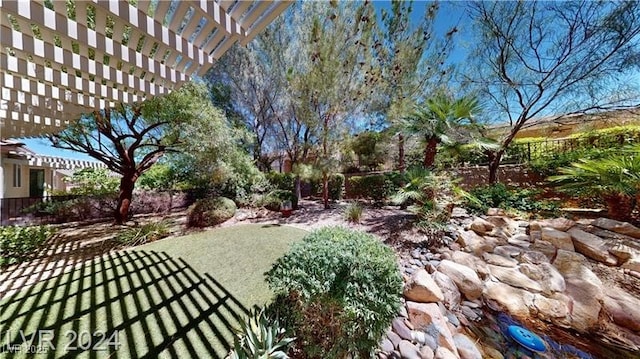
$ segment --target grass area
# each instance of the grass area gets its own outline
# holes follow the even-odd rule
[[[254,225],[246,225],[213,230],[182,237],[168,239],[126,251],[114,252],[87,262],[80,267],[59,276],[48,279],[0,300],[0,357],[95,358],[172,358],[181,357],[223,358],[233,342],[233,330],[237,325],[237,320],[252,304],[263,304],[271,295],[263,279],[263,273],[270,268],[272,262],[286,251],[291,243],[301,239],[307,232],[289,227]],[[25,342],[33,341],[32,349],[44,352],[39,355],[27,352]],[[20,349],[18,353],[9,354],[15,344]]]

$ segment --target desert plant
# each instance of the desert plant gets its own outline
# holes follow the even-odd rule
[[[490,208],[501,208],[508,211],[523,212],[530,214],[538,214],[542,213],[553,214],[557,211],[558,207],[555,203],[545,200],[537,200],[535,197],[541,193],[541,190],[535,189],[528,189],[510,188],[501,183],[497,184],[477,187],[469,191],[465,199],[465,206],[476,213],[484,214]]]
[[[203,227],[216,225],[226,221],[234,216],[237,208],[234,202],[230,199],[223,197],[217,197],[198,200],[188,211],[188,225],[192,227]]]
[[[372,235],[339,227],[326,227],[308,234],[302,242],[295,244],[287,254],[276,261],[272,269],[266,274],[269,285],[280,298],[286,298],[293,321],[292,328],[298,339],[297,343],[309,358],[343,358],[349,355],[353,358],[369,358],[372,352],[394,317],[400,305],[402,282],[393,251]]]
[[[348,205],[347,206],[344,211],[344,216],[347,221],[353,223],[360,223],[361,217],[362,217],[363,209],[362,205],[358,202],[353,202]]]
[[[8,265],[21,262],[34,255],[36,250],[48,239],[54,234],[54,230],[50,227],[46,226],[0,226],[0,266]]]
[[[234,349],[230,354],[229,359],[289,359],[287,352],[295,338],[286,336],[286,330],[282,328],[277,318],[270,318],[264,308],[259,310],[255,308],[249,312],[247,319],[240,322],[240,328],[237,332],[237,336],[235,340]]]
[[[135,246],[150,242],[155,241],[168,236],[169,232],[166,223],[162,222],[155,223],[150,223],[126,229],[118,234],[114,239],[120,244],[128,246]]]
[[[329,199],[336,201],[341,200],[342,196],[343,187],[345,179],[344,175],[337,173],[339,174],[334,174],[329,177],[328,185],[329,195]]]
[[[549,178],[553,182],[559,185],[560,189],[574,191],[579,194],[600,196],[606,203],[609,217],[619,220],[628,221],[635,207],[636,201],[640,186],[640,146],[626,149],[616,156],[604,159],[592,160],[581,160],[574,163],[569,167],[559,169],[560,174]]]
[[[292,191],[286,190],[274,190],[263,196],[260,200],[259,199],[257,204],[266,208],[273,211],[279,211],[281,208],[283,202],[289,201],[291,204],[293,209],[298,209],[298,199]]]

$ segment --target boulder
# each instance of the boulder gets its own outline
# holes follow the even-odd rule
[[[640,300],[621,289],[613,287],[615,288],[607,288],[607,292],[603,302],[604,308],[616,324],[634,331],[640,332]]]
[[[467,299],[472,300],[478,298],[482,295],[483,287],[483,283],[474,270],[466,266],[447,260],[442,260],[437,269],[452,279],[460,291]]]
[[[434,359],[435,354],[434,353],[433,349],[432,349],[428,346],[423,346],[420,350],[421,359]]]
[[[577,224],[573,221],[569,219],[563,218],[554,218],[552,219],[546,219],[539,222],[542,227],[549,227],[560,231],[565,232]]]
[[[438,346],[447,348],[455,353],[457,352],[453,338],[445,319],[437,304],[433,303],[419,303],[407,301],[407,307],[411,322],[418,328],[435,338]]]
[[[410,342],[405,340],[404,340],[399,343],[398,349],[401,355],[401,359],[421,359],[418,348]]]
[[[574,227],[567,232],[571,236],[575,250],[580,253],[590,258],[608,265],[615,266],[618,261],[614,256],[610,254],[608,249],[604,240],[590,233]]]
[[[542,253],[547,257],[549,261],[555,258],[557,252],[557,248],[552,244],[546,241],[544,241],[540,239],[533,242],[532,246],[530,248],[535,251],[541,252]]]
[[[412,340],[411,329],[406,325],[404,320],[401,318],[395,318],[392,322],[392,328],[395,333],[401,338],[407,340]]]
[[[491,223],[479,217],[475,217],[472,222],[470,226],[470,229],[476,233],[480,235],[484,235],[490,232],[494,229],[495,226]]]
[[[543,293],[548,294],[555,292],[563,292],[566,288],[566,284],[564,278],[556,268],[549,263],[543,263],[536,265],[528,263],[522,263],[519,267],[520,272],[540,284]]]
[[[531,244],[529,235],[523,233],[519,233],[514,235],[508,239],[508,244],[515,246],[524,248],[528,248]]]
[[[533,301],[533,307],[535,310],[538,318],[546,321],[550,321],[568,317],[569,313],[568,307],[566,303],[560,300],[548,298],[540,294],[535,294]]]
[[[508,267],[513,267],[517,266],[518,262],[518,261],[510,257],[501,256],[496,254],[488,253],[483,253],[482,257],[486,263],[499,266]]]
[[[387,337],[391,342],[393,344],[394,348],[398,348],[397,347],[402,340],[402,338],[400,338],[400,336],[393,331],[388,331],[387,333]]]
[[[622,222],[606,218],[598,218],[592,222],[592,225],[608,230],[636,238],[640,239],[640,228],[632,225],[630,223]]]
[[[474,253],[478,255],[484,252],[491,252],[496,245],[497,245],[497,241],[495,239],[487,240],[477,234],[473,231],[468,231],[460,231],[458,237],[458,243],[470,252]]]
[[[541,292],[542,290],[541,285],[524,274],[520,272],[517,268],[509,268],[498,266],[492,265],[488,265],[492,275],[501,282],[516,287],[520,288],[525,289],[532,292]]]
[[[608,249],[613,256],[617,258],[619,265],[625,262],[636,255],[639,254],[638,251],[624,244],[619,243]]]
[[[405,298],[412,301],[425,303],[442,301],[444,297],[442,292],[429,273],[423,269],[418,269],[411,277],[405,286],[404,293]]]
[[[456,355],[450,350],[444,347],[438,347],[435,353],[435,359],[458,359],[458,356]]]
[[[634,256],[625,262],[621,267],[627,269],[640,273],[640,256]]]
[[[483,294],[485,301],[489,306],[492,309],[496,311],[505,311],[516,317],[523,318],[530,316],[530,308],[533,304],[534,295],[523,289],[513,287],[507,284],[499,282],[487,282]]]
[[[506,214],[504,210],[500,208],[489,208],[487,211],[486,215],[489,216],[505,216]]]
[[[384,338],[381,343],[380,346],[381,349],[385,352],[389,353],[393,351],[394,351],[394,346],[392,342],[387,338]]]
[[[480,258],[472,254],[460,251],[454,251],[451,255],[451,260],[456,263],[461,264],[470,268],[474,270],[478,274],[481,279],[485,279],[489,274],[489,270],[486,263]]]
[[[459,354],[461,359],[482,359],[482,353],[478,349],[475,344],[473,340],[472,340],[467,336],[463,334],[455,334],[453,337],[455,343]]]
[[[543,263],[549,263],[550,259],[542,252],[531,250],[529,251],[523,252],[518,258],[518,260],[522,263],[526,263],[533,264],[537,265]],[[555,254],[555,249],[554,251],[554,256]]]
[[[547,227],[543,227],[541,231],[541,239],[550,243],[554,245],[558,249],[570,251],[574,251],[574,246],[570,235],[564,232],[551,228]]]
[[[504,246],[499,246],[494,248],[493,253],[499,255],[501,255],[507,257],[514,257],[514,258],[520,255],[524,250],[521,248],[515,246],[509,245],[502,245]]]
[[[441,290],[444,298],[443,302],[449,309],[457,308],[461,300],[461,294],[457,286],[449,276],[437,271],[433,273],[433,278],[435,282]]]

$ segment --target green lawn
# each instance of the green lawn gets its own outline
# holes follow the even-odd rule
[[[57,358],[61,357],[106,358],[161,358],[178,357],[223,358],[233,342],[233,330],[237,325],[237,319],[252,305],[265,303],[272,296],[264,282],[263,273],[268,270],[273,262],[287,250],[290,244],[301,239],[306,232],[292,227],[261,225],[244,225],[213,230],[183,237],[166,239],[130,250],[113,253],[95,259],[70,272],[47,280],[0,300],[0,357],[34,357],[24,352],[27,345],[21,345],[19,354],[9,354],[10,346],[34,339],[33,347],[38,350],[38,336],[43,339],[40,346],[49,348],[48,338],[56,349],[36,357]],[[107,339],[112,338],[115,345],[116,336],[120,346],[110,345]]]

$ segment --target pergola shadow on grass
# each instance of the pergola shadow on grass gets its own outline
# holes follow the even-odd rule
[[[22,288],[14,294],[0,298],[0,357],[34,357],[33,353],[26,353],[26,341],[38,346],[39,337],[49,338],[55,349],[35,356],[50,358],[104,358],[108,357],[127,358],[190,357],[223,358],[233,345],[233,333],[250,306],[265,303],[271,295],[262,274],[286,251],[290,244],[301,239],[306,232],[292,227],[264,225],[240,225],[171,238],[126,251],[114,251],[72,266],[66,271]],[[109,339],[117,338],[120,346],[109,345]],[[10,352],[19,347],[20,352]]]

